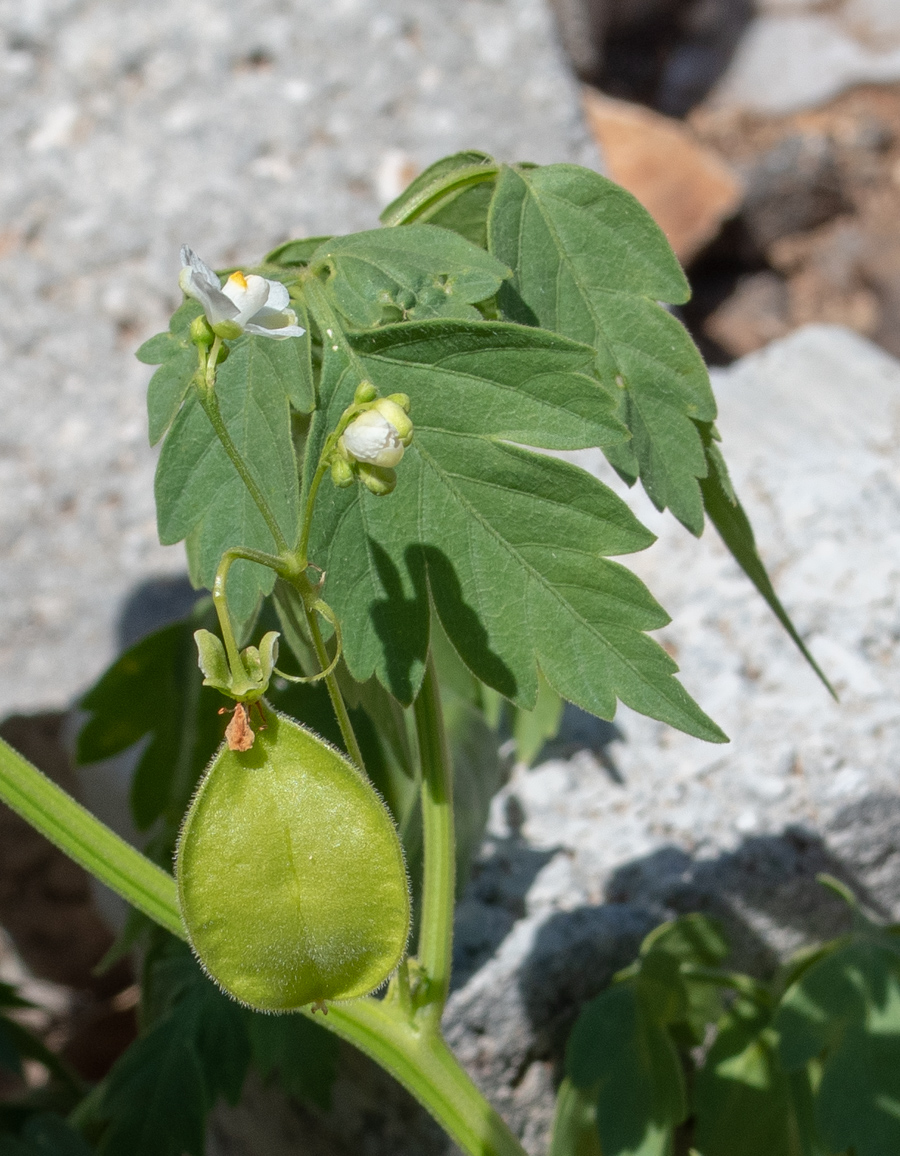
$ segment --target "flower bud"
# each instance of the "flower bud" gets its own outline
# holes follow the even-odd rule
[[[395,393],[387,396],[387,400],[392,402],[399,406],[404,412],[408,414],[410,409],[410,399],[408,395],[404,393]]]
[[[398,403],[390,398],[382,398],[374,402],[372,408],[383,416],[394,428],[404,447],[408,446],[412,440],[413,430],[413,424],[406,412]]]
[[[374,496],[385,496],[391,493],[396,486],[397,480],[396,470],[366,463],[360,463],[358,470],[360,480]]]
[[[233,340],[241,336],[244,330],[236,321],[230,320],[223,320],[212,326],[213,331],[216,335],[224,340]]]
[[[191,323],[190,328],[190,339],[193,344],[203,347],[207,347],[211,346],[214,340],[214,335],[212,329],[204,315],[196,317]]]
[[[359,462],[387,468],[391,468],[397,465],[403,457],[405,446],[394,424],[375,408],[362,413],[348,425],[339,441],[339,447],[345,454]]]
[[[334,485],[339,488],[345,488],[353,484],[354,478],[354,472],[350,463],[342,457],[336,455],[332,458],[331,465],[331,474]]]
[[[378,396],[376,388],[370,381],[363,381],[357,386],[354,396],[354,402],[359,405],[374,401]]]

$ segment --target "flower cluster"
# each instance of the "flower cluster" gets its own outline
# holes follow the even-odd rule
[[[359,411],[346,426],[338,440],[331,463],[332,479],[339,487],[349,486],[357,476],[372,493],[380,496],[390,493],[396,485],[396,468],[413,438],[413,425],[408,415],[410,402],[406,394],[395,394],[385,398],[379,398],[371,382],[363,382],[357,389],[351,411]]]

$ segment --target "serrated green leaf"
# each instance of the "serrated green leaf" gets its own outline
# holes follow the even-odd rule
[[[703,509],[698,480],[706,475],[706,459],[694,420],[713,421],[716,409],[705,366],[685,329],[656,302],[682,303],[690,297],[686,279],[659,227],[632,196],[600,175],[576,166],[560,164],[525,170],[503,167],[491,205],[488,226],[489,250],[514,270],[514,278],[501,289],[500,300],[505,316],[525,324],[537,324],[591,345],[597,352],[597,371],[610,392],[620,398],[620,414],[633,434],[632,443],[605,451],[613,465],[631,482],[638,474],[657,508],[669,508],[694,534],[703,531]]]
[[[887,1152],[900,1151],[900,955],[889,935],[859,935],[809,967],[786,993],[774,1020],[782,1061],[788,1070],[796,1070],[818,1055],[824,1066],[815,1097],[815,1117],[824,1142],[835,1153],[851,1148],[855,1156],[882,1156]]]
[[[796,646],[832,696],[837,699],[834,689],[804,643],[779,599],[758,553],[751,524],[733,488],[724,459],[717,444],[713,426],[701,425],[701,431],[709,466],[707,476],[700,481],[704,507],[706,512],[732,556],[762,596]]]
[[[474,150],[460,152],[438,160],[416,177],[399,196],[384,209],[379,218],[383,224],[392,226],[425,219],[451,202],[463,191],[484,181],[491,181],[497,170],[497,164],[490,155]]]
[[[254,1065],[265,1080],[276,1079],[287,1094],[299,1099],[308,1100],[325,1110],[330,1107],[332,1087],[337,1074],[339,1043],[335,1036],[307,1018],[299,1016],[266,1016],[259,1013],[245,1012]]]
[[[203,311],[197,301],[185,301],[170,319],[169,331],[152,337],[138,349],[136,356],[142,363],[160,366],[151,379],[148,388],[148,432],[151,446],[156,444],[170,426],[184,399],[198,366],[197,348],[189,341],[190,322]]]
[[[781,1065],[774,1035],[768,1027],[770,1013],[740,999],[720,1024],[715,1042],[694,1082],[693,1105],[696,1118],[694,1144],[700,1156],[818,1156],[825,1156],[812,1133],[812,1094],[806,1070],[789,1075]]]
[[[631,984],[617,984],[586,1005],[574,1027],[567,1050],[566,1073],[577,1089],[593,1089],[596,1097],[596,1124],[603,1156],[669,1156],[672,1150],[672,1129],[686,1117],[687,1109],[681,1064],[667,1033],[646,1013]]]
[[[178,414],[164,444],[157,467],[155,487],[159,536],[162,544],[173,544],[191,535],[196,579],[210,589],[221,557],[227,548],[241,546],[271,552],[276,548],[265,522],[217,437],[195,393],[190,395]],[[246,335],[235,343],[230,356],[218,369],[216,391],[225,425],[261,489],[288,543],[295,544],[298,533],[298,483],[288,403],[291,389],[296,388],[294,355],[277,348],[294,344]],[[228,603],[236,620],[246,620],[254,613],[260,597],[272,591],[275,573],[256,564],[240,561],[233,566],[228,581]]]
[[[166,627],[144,638],[118,659],[83,698],[80,706],[91,714],[78,735],[76,752],[79,763],[88,764],[112,757],[150,735],[135,771],[131,788],[131,813],[139,830],[145,830],[164,813],[176,831],[198,778],[222,737],[216,712],[222,698],[214,691],[202,686],[193,633],[209,610],[199,609],[195,618]]]
[[[380,229],[332,239],[315,253],[310,268],[327,277],[325,285],[333,304],[354,328],[368,328],[402,320],[416,321],[434,317],[477,319],[481,316],[471,303],[493,296],[510,271],[487,252],[453,232],[430,225],[415,224],[399,229]]]
[[[363,682],[374,672],[399,701],[408,703],[416,692],[428,643],[429,594],[453,646],[478,678],[529,710],[537,697],[537,664],[558,693],[601,717],[613,718],[617,697],[637,710],[714,741],[724,737],[671,676],[677,667],[663,650],[641,632],[663,626],[669,619],[636,577],[605,556],[642,550],[653,538],[609,488],[578,467],[495,440],[501,438],[547,448],[572,448],[618,436],[603,390],[581,372],[585,349],[541,331],[506,325],[434,323],[391,327],[353,338],[354,362],[336,356],[326,359],[317,437],[334,425],[363,376],[386,392],[400,389],[411,397],[415,438],[400,467],[398,489],[387,499],[375,498],[360,487],[320,492],[309,557],[327,572],[326,597],[343,621],[355,624],[344,640],[344,655],[353,676]]]
[[[99,1147],[100,1156],[199,1156],[204,1154],[205,1120],[209,1105],[203,1073],[197,1053],[178,1018],[171,1014],[134,1043],[116,1063],[107,1078],[101,1110],[110,1122]]]

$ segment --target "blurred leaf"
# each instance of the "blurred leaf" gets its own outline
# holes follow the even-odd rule
[[[118,659],[80,702],[83,709],[92,714],[77,736],[77,760],[84,765],[113,757],[149,736],[135,771],[131,789],[131,812],[138,830],[145,830],[164,813],[170,825],[177,829],[200,774],[221,741],[223,728],[216,712],[223,699],[215,690],[203,687],[192,631],[209,622],[209,605],[199,606],[191,618],[146,636]]]
[[[694,1084],[693,1105],[696,1118],[694,1144],[701,1156],[827,1156],[815,1140],[812,1119],[812,1094],[806,1069],[790,1074],[782,1067],[777,1048],[777,1038],[768,1026],[772,1012],[741,998],[719,1025],[718,1035]]]
[[[565,1070],[576,1089],[596,1091],[596,1124],[603,1156],[670,1156],[673,1128],[684,1120],[687,1110],[683,1077],[679,1059],[666,1031],[647,1013],[632,984],[623,983],[613,986],[584,1007],[569,1039]]]
[[[6,1136],[0,1137],[0,1156],[94,1156],[94,1151],[60,1116],[49,1112],[38,1112],[27,1120],[17,1138]]]
[[[593,1096],[575,1087],[571,1080],[566,1077],[559,1086],[551,1143],[548,1156],[602,1156],[596,1125],[596,1108]]]
[[[336,1077],[340,1046],[336,1037],[318,1024],[300,1015],[270,1016],[247,1012],[247,1024],[255,1066],[265,1080],[276,1078],[284,1091],[295,1098],[308,1100],[325,1111],[330,1107],[332,1086]]]
[[[823,1063],[822,1077],[815,1095],[815,1117],[825,1143],[836,1153],[852,1147],[854,1156],[879,1156],[900,1150],[900,945],[888,932],[855,934],[807,969],[785,994],[773,1023],[780,1039],[780,1055],[787,1070],[797,1070],[817,1056]]]
[[[530,169],[503,168],[491,206],[488,226],[490,251],[514,270],[514,278],[501,289],[500,304],[505,316],[524,324],[539,325],[592,346],[596,351],[596,370],[632,434],[632,442],[603,449],[612,464],[631,482],[639,474],[650,498],[659,509],[669,508],[695,535],[703,530],[703,509],[698,480],[706,476],[707,466],[701,439],[694,421],[713,421],[717,412],[704,363],[682,325],[656,302],[682,303],[690,297],[687,281],[661,230],[633,197],[611,181],[575,165],[559,164]]]
[[[534,709],[530,711],[520,709],[516,711],[513,726],[513,735],[516,745],[516,758],[527,766],[532,765],[547,741],[555,738],[558,733],[564,710],[564,702],[539,671],[537,696]]]
[[[607,487],[576,466],[508,444],[506,440],[568,449],[622,435],[616,422],[606,425],[610,402],[594,380],[579,373],[590,351],[549,334],[502,324],[434,322],[397,326],[350,338],[355,354],[352,366],[340,355],[327,358],[321,387],[325,407],[315,415],[311,449],[342,413],[362,375],[387,391],[400,389],[410,396],[417,434],[400,467],[398,487],[388,499],[376,498],[360,488],[322,488],[309,556],[328,573],[325,596],[342,621],[355,623],[344,639],[344,657],[354,678],[364,682],[373,672],[400,702],[409,703],[417,690],[428,642],[429,596],[452,643],[471,672],[518,704],[532,709],[537,695],[537,663],[555,691],[601,717],[612,718],[618,697],[635,709],[715,742],[725,738],[671,676],[677,668],[661,648],[642,633],[669,621],[635,575],[605,558],[649,545],[650,535]]]
[[[837,698],[835,691],[802,640],[779,599],[758,553],[752,528],[744,510],[735,493],[729,477],[726,464],[717,444],[714,427],[705,424],[700,426],[709,467],[707,475],[700,483],[705,510],[733,557],[764,599],[799,650],[833,697]]]
[[[430,225],[417,224],[398,229],[380,229],[332,239],[316,251],[310,267],[321,276],[327,271],[326,288],[333,303],[353,327],[362,329],[403,320],[417,321],[435,317],[481,319],[472,303],[494,295],[509,270],[484,250],[472,244],[456,233]]]
[[[313,254],[321,245],[331,240],[330,235],[288,241],[269,252],[263,260],[263,266],[270,265],[291,268],[308,266]]]

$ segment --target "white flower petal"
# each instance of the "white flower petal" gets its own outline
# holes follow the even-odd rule
[[[290,299],[289,291],[283,283],[266,279],[266,283],[269,288],[268,296],[265,303],[267,307],[276,310],[282,310],[286,309],[289,303]]]
[[[375,410],[368,410],[355,419],[343,433],[344,448],[358,461],[385,467],[395,467],[402,458],[405,449],[394,426]]]
[[[234,319],[243,328],[249,320],[255,316],[266,303],[269,294],[268,281],[257,275],[244,276],[241,272],[235,272],[228,278],[221,292],[239,309]]]
[[[187,246],[183,245],[181,249],[181,258],[183,266],[190,268],[193,274],[208,285],[218,290],[221,286],[220,279],[214,271]]]

